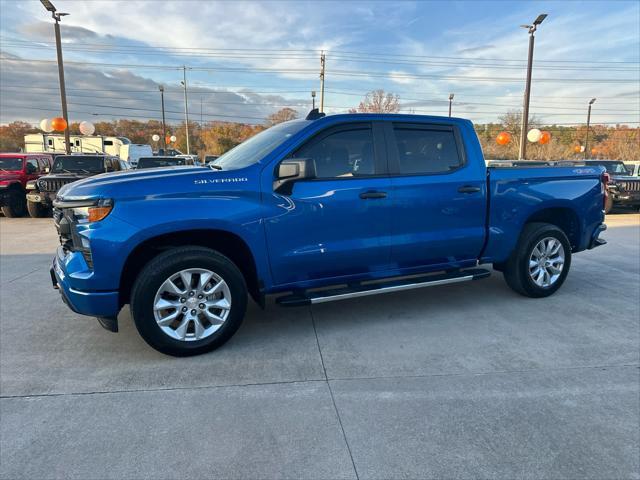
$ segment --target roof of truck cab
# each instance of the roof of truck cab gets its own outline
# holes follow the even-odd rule
[[[377,121],[390,122],[415,123],[427,123],[456,125],[471,124],[470,120],[458,117],[454,117],[431,115],[403,114],[384,113],[349,113],[345,114],[333,114],[310,120],[302,119],[291,121],[305,121],[312,125],[314,123],[335,124],[362,121]]]

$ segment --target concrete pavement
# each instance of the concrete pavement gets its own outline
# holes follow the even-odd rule
[[[251,304],[245,323],[228,345],[208,355],[183,359],[167,357],[152,350],[138,337],[127,309],[119,315],[121,331],[116,335],[103,330],[94,319],[73,314],[50,286],[48,268],[57,240],[50,219],[0,219],[0,478],[450,478],[640,478],[640,222],[637,213],[608,216],[607,246],[576,255],[567,282],[555,296],[537,301],[511,293],[497,272],[488,280],[318,305],[311,308],[283,309],[271,303],[265,312]]]

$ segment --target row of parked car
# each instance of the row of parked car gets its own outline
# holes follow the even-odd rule
[[[46,153],[0,153],[0,208],[6,217],[22,217],[28,212],[31,217],[42,217],[50,215],[53,200],[62,186],[75,181],[102,173],[133,169],[142,169],[177,166],[192,166],[201,165],[197,157],[188,155],[170,156],[156,156],[142,157],[130,163],[114,156],[90,154],[54,155]]]
[[[3,214],[7,217],[20,217],[28,212],[31,217],[43,217],[51,214],[52,203],[58,191],[66,184],[98,174],[133,169],[141,169],[183,166],[194,166],[209,165],[215,161],[216,156],[206,156],[204,164],[194,155],[159,156],[141,157],[130,163],[117,157],[91,154],[54,155],[43,153],[0,153],[0,206]],[[566,161],[553,162],[539,161],[516,161],[488,160],[488,167],[597,165],[605,167],[610,176],[609,193],[605,210],[608,214],[616,205],[640,209],[640,161],[627,162],[604,160]]]

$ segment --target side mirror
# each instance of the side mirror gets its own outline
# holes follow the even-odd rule
[[[288,195],[292,193],[294,183],[301,180],[308,180],[316,178],[315,162],[311,159],[307,158],[295,158],[282,161],[276,168],[274,186],[274,191]]]

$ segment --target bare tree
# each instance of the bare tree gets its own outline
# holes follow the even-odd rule
[[[298,114],[296,110],[288,107],[285,107],[269,116],[266,122],[268,126],[272,126],[284,122],[298,118]]]
[[[363,101],[361,101],[356,109],[350,109],[350,113],[398,113],[400,109],[399,96],[391,93],[386,93],[381,88],[367,93]]]

